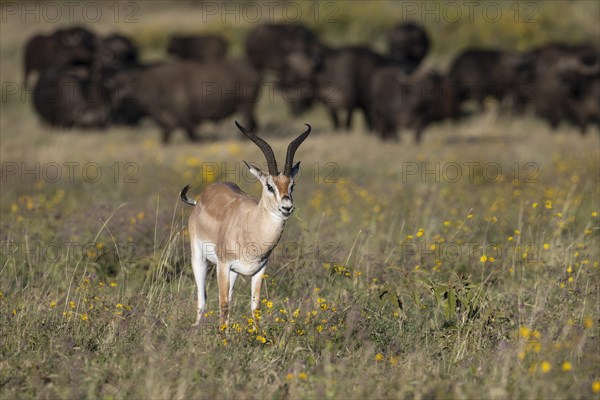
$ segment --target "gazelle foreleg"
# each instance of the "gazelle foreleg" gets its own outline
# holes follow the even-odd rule
[[[190,235],[192,243],[191,248],[191,259],[193,271],[197,287],[197,314],[195,322],[192,326],[198,326],[200,322],[205,309],[206,301],[206,285],[207,265],[207,261],[201,247],[203,246],[195,240],[192,235]]]
[[[232,298],[234,286],[237,278],[239,274],[238,273],[233,271],[234,270],[230,270],[229,275],[229,287],[228,300],[231,305],[232,301]]]
[[[266,263],[251,277],[251,306],[252,316],[255,322],[255,326],[259,329],[259,321],[257,317],[256,312],[260,310],[261,305],[260,298],[261,285],[266,268]]]

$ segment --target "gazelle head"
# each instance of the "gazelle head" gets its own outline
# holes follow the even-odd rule
[[[266,208],[270,212],[281,219],[286,220],[292,215],[294,208],[292,193],[294,185],[294,178],[298,172],[300,162],[293,164],[294,155],[297,149],[303,141],[307,138],[311,131],[311,126],[307,124],[308,129],[290,143],[287,150],[284,172],[282,173],[278,171],[277,164],[272,148],[267,142],[241,126],[238,122],[235,122],[240,131],[255,143],[262,151],[266,159],[268,167],[268,174],[257,167],[244,162],[248,169],[259,181],[263,186],[263,190],[261,198],[261,202]]]

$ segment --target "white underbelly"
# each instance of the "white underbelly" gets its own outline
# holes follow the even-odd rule
[[[253,275],[261,269],[265,265],[267,260],[248,261],[239,259],[243,257],[238,256],[236,259],[227,261],[231,270],[243,275]],[[213,242],[200,240],[197,241],[201,253],[205,259],[216,265],[219,261],[217,245]]]
[[[250,263],[252,262],[242,262],[237,260],[230,263],[230,269],[233,271],[243,275],[253,275],[257,272],[266,264],[266,260],[259,262]]]

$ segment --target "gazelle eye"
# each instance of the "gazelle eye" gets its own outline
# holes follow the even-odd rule
[[[294,183],[292,186],[291,184],[290,191],[290,195],[293,191],[295,186]]]
[[[267,188],[269,192],[274,193],[274,190],[272,186],[268,183],[267,184]]]

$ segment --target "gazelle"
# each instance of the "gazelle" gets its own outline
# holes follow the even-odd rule
[[[268,174],[244,161],[245,165],[264,187],[259,201],[244,192],[233,182],[213,183],[205,188],[198,202],[187,197],[189,185],[182,190],[180,195],[182,202],[196,207],[190,215],[188,225],[191,248],[191,259],[198,292],[198,302],[195,326],[200,323],[206,304],[206,288],[207,260],[216,265],[219,294],[220,322],[221,330],[229,323],[229,308],[235,282],[239,274],[251,275],[251,308],[253,317],[260,308],[260,289],[268,258],[280,239],[286,222],[294,210],[292,194],[294,183],[294,178],[299,170],[300,161],[293,165],[294,155],[297,149],[310,133],[311,127],[307,124],[308,129],[289,144],[283,173],[279,173],[273,150],[267,142],[235,122],[237,127],[262,150],[268,164]]]

